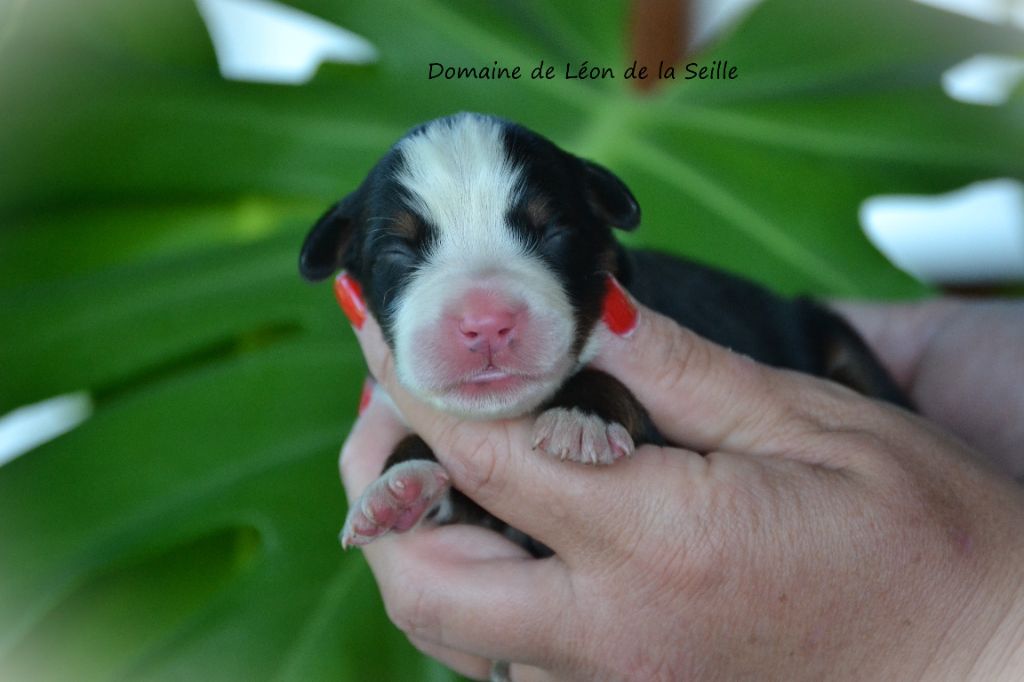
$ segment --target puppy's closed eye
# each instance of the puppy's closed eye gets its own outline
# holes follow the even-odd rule
[[[330,210],[314,227],[303,246],[299,267],[308,279],[322,279],[343,265],[359,281],[393,351],[398,379],[412,392],[441,409],[466,418],[485,419],[543,412],[536,444],[538,451],[576,462],[609,465],[632,454],[633,443],[659,442],[661,438],[630,391],[609,376],[585,367],[603,337],[597,333],[608,274],[616,276],[638,300],[701,335],[765,363],[838,379],[853,375],[836,371],[835,356],[857,369],[857,388],[904,405],[907,401],[855,333],[837,317],[811,301],[783,299],[748,281],[671,255],[625,249],[615,239],[611,228],[634,229],[640,222],[640,205],[625,183],[606,168],[574,156],[524,127],[478,114],[459,114],[416,127],[384,156],[357,190]],[[408,531],[440,498],[445,522],[470,520],[501,532],[537,556],[550,554],[549,548],[489,515],[455,490],[445,497],[448,479],[438,464],[421,465],[434,454],[415,436],[395,452],[387,466],[421,460],[392,473],[406,483],[400,496],[387,483],[370,487],[367,498],[352,505],[345,542],[368,542],[388,531]]]

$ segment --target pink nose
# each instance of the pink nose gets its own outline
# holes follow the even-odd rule
[[[519,315],[516,309],[493,296],[477,294],[468,296],[463,303],[463,307],[457,317],[457,337],[468,350],[475,352],[489,348],[490,352],[494,353],[509,347],[516,338],[516,327]]]

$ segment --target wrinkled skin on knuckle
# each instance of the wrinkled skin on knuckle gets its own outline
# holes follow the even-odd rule
[[[616,679],[621,679],[625,682],[675,682],[684,679],[681,666],[670,661],[670,657],[663,652],[658,652],[645,647],[626,660],[625,665]]]
[[[554,679],[563,680],[582,681],[590,681],[605,678],[597,672],[598,662],[604,660],[608,656],[609,648],[597,646],[598,642],[604,641],[596,636],[600,633],[587,633],[583,632],[571,637],[560,637],[557,651],[553,654],[542,657],[551,660],[545,667],[552,669]]]
[[[817,417],[805,413],[794,416],[777,433],[777,443],[774,449],[781,459],[800,463],[811,468],[862,475],[870,469],[870,460],[876,451],[871,433],[855,428],[835,430],[824,426]],[[865,436],[860,444],[851,445],[847,438],[860,440],[860,433]]]
[[[847,468],[871,482],[873,490],[889,490],[889,497],[895,501],[921,488],[923,484],[932,485],[935,477],[949,478],[948,473],[957,466],[957,461],[949,459],[943,443],[922,434],[916,429],[908,430],[908,421],[918,421],[916,417],[912,417],[883,405],[857,400],[859,406],[850,412],[851,417],[845,425],[824,427],[816,436],[827,445],[845,454],[849,463]]]
[[[909,584],[943,586],[951,595],[955,590],[956,574],[967,565],[960,560],[969,558],[971,544],[979,534],[964,502],[968,498],[961,478],[953,467],[920,451],[920,443],[884,429],[856,428],[845,431],[830,431],[828,443],[841,451],[849,464],[842,472],[819,472],[842,477],[828,481],[829,500],[817,500],[819,508],[829,503],[833,509],[849,509],[843,516],[845,541],[842,552],[874,557],[873,572],[880,583],[893,586],[920,572],[922,579]],[[920,594],[922,610],[932,594]]]
[[[690,493],[691,503],[684,518],[674,522],[685,530],[678,543],[664,543],[653,556],[655,561],[648,569],[653,577],[678,585],[689,598],[716,594],[732,580],[735,587],[749,582],[749,577],[763,574],[778,547],[780,530],[806,527],[799,516],[820,501],[816,496],[812,470],[804,464],[785,460],[743,458],[713,451],[708,456],[708,482],[698,490]],[[794,517],[793,510],[799,506],[804,509]],[[803,500],[796,506],[794,500]]]
[[[700,642],[714,643],[717,631],[727,629],[747,638],[747,631],[760,634],[762,647],[773,647],[776,641],[762,634],[775,631],[770,624],[777,618],[793,618],[792,609],[801,605],[797,595],[814,588],[812,578],[829,565],[830,551],[822,551],[821,540],[823,536],[822,515],[814,511],[830,504],[827,487],[813,484],[819,477],[843,479],[837,472],[822,471],[797,463],[742,459],[712,452],[707,479],[697,490],[686,490],[690,503],[680,518],[661,517],[651,539],[637,544],[633,556],[619,566],[618,573],[603,580],[606,586],[627,585],[630,593],[617,595],[618,611],[616,633],[630,632],[629,638],[613,636],[599,641],[606,657],[613,650],[626,665],[606,679],[706,679],[708,661],[717,660],[728,669],[739,670],[725,650],[699,647]],[[688,649],[655,649],[647,644],[663,641],[666,629],[679,634],[675,641],[692,642]],[[807,571],[800,576],[787,569],[789,561],[777,561],[783,551]],[[679,528],[676,542],[664,542],[675,526]],[[779,529],[794,529],[780,541]],[[778,602],[780,594],[790,595],[787,603]]]
[[[653,344],[654,350],[650,357],[651,366],[660,369],[656,376],[656,388],[661,395],[672,395],[683,391],[692,392],[700,390],[698,379],[706,375],[706,370],[710,363],[710,358],[706,348],[692,331],[673,325],[669,333],[664,336],[658,344]]]
[[[702,517],[694,525],[694,519],[684,520],[646,511],[643,526],[651,528],[651,532],[616,544],[616,549],[594,562],[577,592],[584,595],[597,595],[617,605],[615,618],[602,620],[614,626],[612,630],[602,632],[591,639],[596,657],[610,667],[598,679],[633,680],[657,680],[684,679],[678,674],[687,661],[680,657],[684,652],[663,650],[650,645],[663,640],[664,631],[683,633],[691,627],[694,600],[714,600],[713,594],[721,586],[722,564],[727,554],[711,526],[715,523],[713,510],[698,510]],[[674,527],[680,528],[677,534],[671,532]]]
[[[710,480],[715,474],[709,470],[705,457],[682,463],[680,454],[670,449],[644,445],[643,456],[658,463],[659,478],[645,495],[622,495],[607,512],[617,517],[615,523],[603,525],[616,529],[616,534],[607,537],[595,551],[601,554],[593,560],[598,570],[611,574],[616,579],[628,580],[638,592],[647,593],[656,601],[666,587],[677,583],[679,577],[702,572],[707,562],[713,564],[712,539],[718,521],[718,483]]]
[[[776,405],[772,424],[762,424],[773,437],[773,450],[784,456],[795,456],[832,469],[847,469],[863,473],[876,468],[891,448],[888,436],[892,431],[893,417],[900,417],[893,408],[862,396],[844,387],[817,378],[793,375],[787,378],[789,399]]]
[[[737,363],[740,386],[755,384],[762,386],[759,393],[767,403],[763,409],[750,409],[745,412],[737,426],[737,430],[759,435],[761,445],[771,439],[777,449],[784,449],[791,444],[797,443],[809,434],[821,431],[824,427],[817,412],[828,409],[821,404],[829,400],[819,392],[816,382],[807,381],[805,376],[789,371],[766,367],[748,358],[749,362]]]
[[[686,679],[680,673],[686,663],[682,652],[673,647],[660,646],[665,632],[684,633],[688,627],[686,620],[692,587],[702,581],[689,579],[685,548],[677,545],[672,549],[660,550],[640,559],[622,564],[618,571],[609,571],[607,575],[595,575],[589,592],[608,595],[608,591],[628,586],[627,594],[612,594],[610,602],[615,605],[615,616],[599,616],[592,619],[601,629],[586,636],[586,649],[576,655],[589,667],[578,667],[572,679],[605,680],[673,680]],[[596,605],[591,607],[598,615],[607,611],[607,607]],[[656,566],[659,570],[644,572],[642,566]]]
[[[413,575],[411,578],[398,580],[388,588],[381,588],[386,613],[390,621],[409,638],[415,638],[430,642],[439,642],[441,638],[439,615],[440,611],[428,591],[422,588]]]
[[[890,453],[892,445],[880,432],[862,428],[853,427],[849,428],[821,430],[815,439],[808,441],[826,453],[836,453],[836,459],[842,458],[843,469],[878,485],[887,487],[893,475],[902,469]]]
[[[678,651],[655,645],[662,639],[651,625],[643,625],[624,619],[619,619],[620,627],[593,634],[585,644],[574,648],[573,655],[562,660],[559,665],[557,679],[585,682],[673,682],[684,678],[678,674],[680,668],[673,659],[678,657]],[[673,628],[673,623],[664,623],[666,628]]]
[[[973,533],[974,520],[968,511],[969,499],[985,492],[972,490],[969,471],[958,472],[957,463],[936,461],[934,466],[927,465],[920,454],[913,452],[913,445],[881,441],[874,447],[884,452],[878,459],[876,468],[885,479],[878,482],[878,488],[884,495],[878,508],[888,512],[887,523],[896,532],[912,537],[930,537],[935,543],[935,549],[947,549],[946,545],[951,542],[954,549],[960,539]],[[860,440],[867,440],[862,434]]]
[[[511,440],[506,430],[495,425],[485,431],[474,429],[469,431],[453,426],[445,440],[452,463],[449,469],[458,482],[460,490],[471,497],[500,495],[504,484],[503,468],[508,466],[508,457],[511,450]]]
[[[649,549],[648,544],[660,545],[658,533],[666,523],[666,513],[677,506],[665,504],[665,494],[675,497],[684,495],[687,485],[685,467],[672,465],[678,464],[677,453],[670,448],[653,445],[643,445],[638,451],[644,465],[659,468],[661,475],[652,488],[649,480],[621,482],[622,475],[613,470],[599,471],[600,475],[615,479],[614,486],[623,485],[622,494],[604,496],[595,507],[593,490],[584,481],[577,485],[561,486],[561,496],[567,506],[563,511],[561,503],[544,512],[553,516],[570,518],[574,508],[591,509],[582,525],[582,533],[594,530],[580,546],[585,558],[580,564],[599,579],[610,575],[620,575],[637,571],[636,563]],[[627,475],[630,463],[622,463],[623,471]],[[558,493],[552,486],[552,497]]]
[[[729,432],[725,434],[722,445],[732,450],[785,457],[789,455],[794,447],[798,447],[807,436],[820,430],[819,423],[796,403],[791,401],[777,403],[770,409],[751,409],[738,414]]]
[[[849,388],[821,378],[801,376],[800,401],[809,417],[817,424],[817,430],[826,431],[832,430],[843,431],[854,429],[869,431],[886,432],[891,430],[893,413],[898,411],[895,407],[855,392]]]

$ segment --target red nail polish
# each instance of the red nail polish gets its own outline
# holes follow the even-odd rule
[[[353,326],[358,330],[362,328],[366,318],[366,308],[360,284],[350,276],[343,272],[336,277],[334,283],[334,293],[341,308]]]
[[[602,319],[610,331],[619,336],[626,336],[636,329],[638,321],[638,313],[629,296],[613,276],[608,276],[606,280],[606,291],[604,302]]]
[[[372,400],[375,383],[373,379],[368,376],[364,382],[358,408],[358,414],[362,415]]]

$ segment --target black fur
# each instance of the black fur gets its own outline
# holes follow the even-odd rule
[[[842,318],[808,298],[785,299],[752,282],[694,262],[652,251],[633,251],[623,253],[628,265],[622,277],[623,283],[641,303],[666,315],[703,337],[769,365],[832,379],[864,394],[910,408],[910,403],[858,335]],[[845,361],[840,364],[834,360],[839,356]]]
[[[544,138],[520,126],[502,122],[507,157],[522,169],[525,185],[515,205],[507,207],[506,222],[558,278],[573,306],[578,335],[572,351],[577,355],[600,318],[607,274],[614,274],[638,300],[706,338],[772,366],[782,367],[836,380],[866,394],[909,408],[909,403],[860,338],[841,318],[807,298],[784,299],[749,281],[677,257],[648,251],[628,251],[615,241],[610,228],[634,229],[640,221],[640,208],[626,185],[607,169],[564,152]],[[394,321],[388,301],[400,291],[406,275],[421,261],[436,228],[414,210],[393,176],[405,161],[396,145],[384,156],[357,190],[329,210],[312,229],[301,250],[300,271],[308,280],[321,280],[343,267],[361,283],[368,304],[390,344],[394,337]],[[625,387],[606,374],[585,369],[569,379],[545,407],[574,407],[624,425],[637,443],[662,441],[641,406]],[[550,550],[483,511],[458,491],[454,491],[455,521],[472,522],[499,530],[538,556],[550,555]],[[433,459],[433,452],[415,435],[401,443],[385,467],[413,458]],[[409,135],[421,134],[427,125],[459,125],[455,117],[415,128]]]

